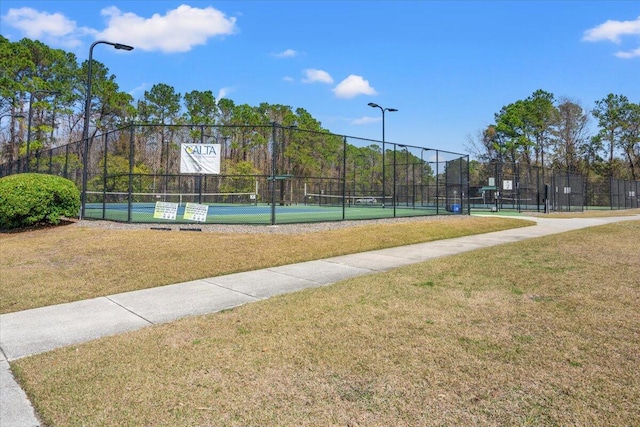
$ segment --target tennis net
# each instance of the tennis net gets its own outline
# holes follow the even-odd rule
[[[328,206],[337,206],[360,207],[365,207],[369,206],[374,207],[380,207],[386,204],[391,205],[393,200],[392,196],[388,196],[384,198],[381,196],[359,195],[332,195],[307,193],[305,197],[305,204],[309,205]]]
[[[180,206],[184,206],[187,203],[195,203],[211,205],[257,205],[259,198],[257,194],[252,192],[242,193],[237,193],[219,192],[217,193],[131,193],[131,202],[137,206],[153,206],[157,202],[165,202],[176,203]],[[98,204],[125,204],[129,202],[129,192],[107,192],[87,191],[87,203]]]

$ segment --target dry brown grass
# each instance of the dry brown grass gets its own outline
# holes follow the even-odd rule
[[[586,210],[582,212],[554,212],[549,214],[537,213],[533,213],[530,215],[548,218],[597,218],[619,216],[629,216],[640,215],[640,209],[628,209],[624,210]]]
[[[640,221],[631,221],[485,249],[278,297],[225,312],[188,319],[20,360],[11,365],[48,426],[248,426],[343,426],[534,425],[623,426],[640,425],[640,351],[640,258],[638,252]]]
[[[0,245],[2,252],[0,259],[0,313],[4,313],[192,280],[364,251],[525,226],[533,223],[521,220],[456,216],[432,218],[407,222],[360,225],[341,229],[298,234],[273,234],[269,232],[249,234],[225,233],[166,232],[147,229],[121,230],[82,227],[75,225],[11,234],[0,234]]]

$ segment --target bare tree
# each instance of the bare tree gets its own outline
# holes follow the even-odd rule
[[[579,103],[568,98],[562,98],[557,108],[558,112],[557,120],[552,133],[552,140],[555,150],[552,159],[553,164],[567,170],[574,171],[578,168],[580,155],[582,153],[584,145],[589,143],[589,138],[588,127],[590,120],[590,116]]]

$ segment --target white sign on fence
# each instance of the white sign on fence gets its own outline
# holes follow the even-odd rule
[[[207,218],[209,206],[201,204],[193,203],[186,203],[184,214],[184,220],[190,220],[202,222],[205,222]]]
[[[154,212],[153,218],[162,219],[175,220],[176,218],[178,207],[178,203],[164,202],[156,202]]]
[[[203,144],[181,143],[180,168],[180,173],[211,174],[220,174],[220,144]]]

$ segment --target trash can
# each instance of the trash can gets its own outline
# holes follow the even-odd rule
[[[461,205],[459,204],[453,204],[452,203],[451,208],[452,213],[456,214],[460,214],[461,212]]]

